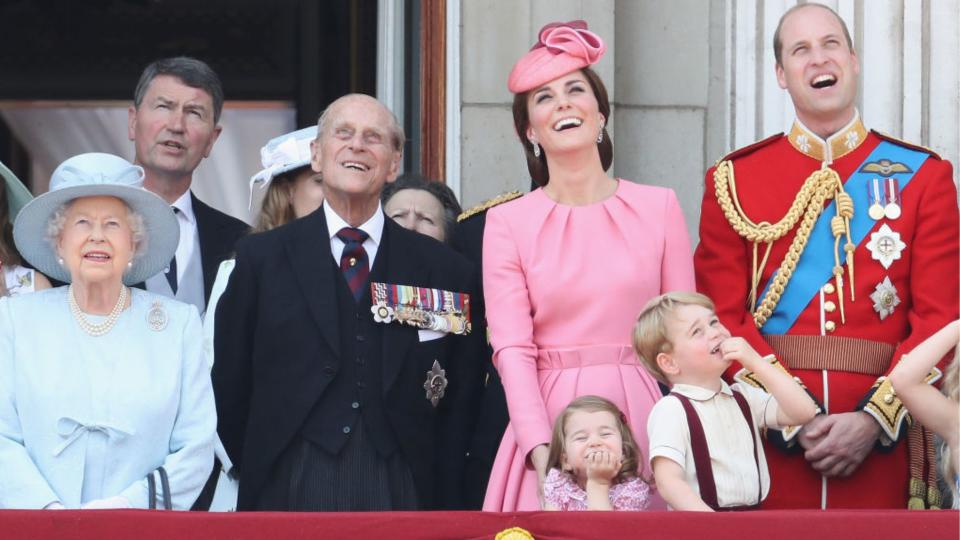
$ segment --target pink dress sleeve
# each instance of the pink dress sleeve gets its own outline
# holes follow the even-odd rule
[[[667,198],[664,222],[664,253],[661,268],[661,293],[673,291],[696,291],[696,286],[691,247],[685,220],[674,191],[670,190]]]
[[[646,509],[649,503],[650,493],[650,489],[646,482],[639,478],[635,478],[621,483],[613,487],[610,497],[612,506],[618,511],[640,511]]]
[[[490,338],[494,351],[493,361],[501,377],[506,396],[510,420],[518,446],[525,456],[537,445],[550,443],[551,427],[543,398],[540,392],[537,370],[537,348],[533,341],[533,327],[532,310],[518,246],[507,221],[496,207],[488,212],[485,226],[483,252],[483,285]]]

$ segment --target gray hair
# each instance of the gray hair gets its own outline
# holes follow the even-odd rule
[[[148,65],[142,73],[136,86],[134,94],[134,107],[139,109],[150,84],[156,77],[163,75],[173,76],[189,87],[201,89],[211,96],[213,102],[214,124],[219,123],[224,101],[224,94],[221,82],[215,71],[206,63],[198,59],[184,56],[176,57],[157,60]]]
[[[126,208],[128,224],[131,230],[131,241],[134,247],[133,260],[137,260],[146,252],[148,245],[148,237],[143,216],[131,208],[126,202],[120,199]],[[60,238],[63,232],[66,221],[66,215],[72,205],[77,199],[73,199],[59,206],[51,215],[47,222],[45,239],[56,254]]]
[[[394,150],[402,153],[406,139],[404,131],[395,114],[388,108],[377,100],[389,114],[392,123],[387,127],[393,142]],[[347,97],[358,96],[363,96],[375,99],[365,94],[349,94],[339,98],[328,105],[323,111],[318,120],[318,125],[317,140],[319,141],[323,133],[329,118],[330,112],[334,106]]]

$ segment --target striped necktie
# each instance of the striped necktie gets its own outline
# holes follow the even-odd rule
[[[360,300],[369,275],[368,256],[362,244],[370,236],[365,232],[359,229],[346,227],[336,233],[337,237],[342,240],[345,244],[340,261],[340,268],[351,290],[356,301]]]

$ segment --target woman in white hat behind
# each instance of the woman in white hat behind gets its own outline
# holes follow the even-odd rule
[[[0,470],[0,508],[147,508],[153,506],[189,509],[211,470],[216,418],[211,383],[203,356],[200,318],[194,307],[129,286],[159,272],[171,259],[178,243],[179,227],[170,206],[142,187],[143,169],[111,154],[89,153],[69,158],[52,173],[51,190],[28,203],[16,218],[13,237],[23,257],[38,270],[69,285],[23,296],[0,298]]]
[[[251,234],[264,232],[283,225],[308,214],[320,207],[323,201],[322,178],[310,168],[311,153],[310,144],[317,136],[317,126],[313,126],[272,138],[261,150],[261,160],[264,168],[250,179],[250,198],[252,207],[255,189],[266,190]],[[204,348],[210,368],[214,362],[214,334],[216,306],[227,285],[236,261],[229,258],[221,263],[212,289],[203,323]],[[228,456],[218,439],[215,453],[222,467],[210,511],[235,510],[238,482],[229,474],[232,466]]]
[[[22,266],[21,257],[15,246],[12,235],[13,227],[12,221],[19,211],[32,197],[29,191],[12,172],[4,164],[0,162],[0,175],[4,180],[4,185],[0,192],[0,297],[7,296],[13,296],[49,288],[50,284],[47,278],[33,269]]]

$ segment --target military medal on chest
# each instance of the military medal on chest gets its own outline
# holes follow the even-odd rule
[[[879,261],[885,269],[889,269],[893,262],[900,259],[903,251],[907,246],[901,239],[900,234],[894,231],[885,223],[875,232],[871,233],[867,247],[870,252],[873,259]]]
[[[469,334],[472,328],[470,317],[470,298],[468,294],[415,286],[380,283],[374,282],[371,286],[372,304],[371,309],[375,322],[387,324],[395,321],[421,329],[463,335]]]
[[[869,295],[873,303],[873,308],[879,315],[881,320],[892,314],[897,305],[900,303],[896,288],[887,276],[883,281],[876,286],[874,292]]]
[[[435,408],[439,403],[440,399],[444,397],[445,392],[448,382],[445,376],[445,370],[441,366],[437,360],[434,360],[431,370],[427,372],[425,381],[423,387],[426,392],[426,397]]]

